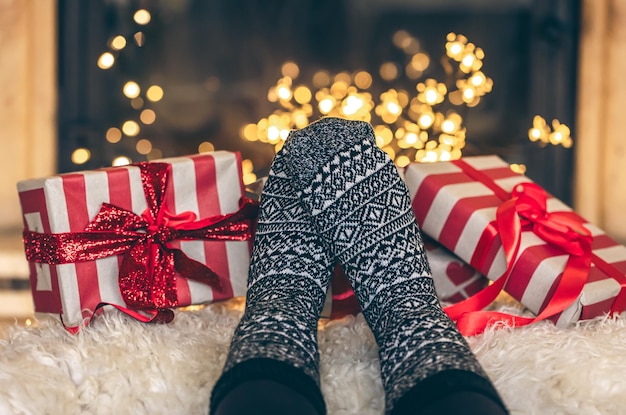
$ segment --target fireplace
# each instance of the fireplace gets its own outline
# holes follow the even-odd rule
[[[566,203],[572,202],[573,149],[531,142],[527,136],[535,115],[566,124],[575,131],[576,69],[580,13],[580,2],[534,0],[496,1],[356,0],[260,1],[241,0],[148,2],[128,0],[81,2],[61,0],[59,4],[59,82],[58,165],[61,172],[195,153],[212,149],[239,150],[248,161],[248,173],[258,177],[266,174],[276,146],[247,138],[243,131],[282,108],[267,92],[291,69],[292,93],[298,85],[306,86],[312,95],[316,93],[314,75],[325,72],[330,79],[345,73],[354,83],[357,72],[370,74],[370,86],[361,89],[370,94],[376,106],[381,94],[391,89],[417,95],[416,85],[427,79],[444,80],[451,73],[442,62],[449,33],[461,34],[485,53],[480,71],[492,80],[494,86],[476,105],[459,110],[465,129],[463,155],[497,154],[512,164],[522,165],[528,175]],[[420,52],[428,58],[428,65],[410,72],[406,60]],[[395,75],[384,72],[385,66],[397,70]]]

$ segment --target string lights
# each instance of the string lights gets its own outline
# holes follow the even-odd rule
[[[528,132],[529,141],[541,143],[544,146],[548,144],[555,145],[561,145],[566,148],[570,148],[573,144],[570,132],[570,128],[566,125],[561,123],[556,118],[552,122],[552,128],[548,125],[546,120],[538,114],[533,119],[533,127]]]
[[[278,151],[292,128],[302,128],[322,116],[333,116],[372,123],[378,144],[400,166],[416,161],[423,162],[458,159],[465,144],[466,132],[461,114],[457,107],[475,107],[482,97],[492,91],[493,81],[481,71],[484,52],[473,44],[464,36],[453,33],[448,34],[443,61],[447,79],[443,82],[430,78],[417,82],[431,63],[430,56],[420,49],[419,41],[403,30],[395,32],[392,39],[395,46],[403,50],[407,59],[404,70],[406,78],[416,81],[413,92],[397,88],[389,88],[377,94],[373,93],[373,75],[365,71],[330,73],[323,69],[315,73],[310,84],[296,82],[300,71],[296,62],[286,62],[282,68],[282,77],[269,89],[267,97],[268,101],[278,104],[279,108],[256,123],[243,126],[240,131],[242,139],[270,144]],[[383,81],[395,81],[400,75],[400,68],[395,62],[385,62],[380,65],[378,74]]]
[[[278,107],[270,114],[240,128],[239,135],[244,140],[272,145],[275,151],[279,150],[291,130],[303,128],[322,116],[332,116],[372,123],[378,145],[401,167],[413,162],[430,162],[460,159],[466,143],[466,132],[464,116],[469,108],[477,106],[485,96],[492,91],[493,81],[482,71],[485,52],[460,34],[450,33],[446,36],[444,52],[439,61],[445,75],[441,80],[426,76],[434,61],[422,48],[418,40],[406,31],[398,30],[392,36],[392,43],[404,53],[405,62],[382,62],[376,73],[363,70],[352,72],[344,71],[333,73],[322,68],[313,74],[308,82],[303,79],[300,68],[296,62],[285,62],[281,68],[281,77],[269,88],[266,99]],[[112,166],[132,163],[134,157],[150,160],[161,158],[163,154],[146,135],[147,127],[156,123],[159,117],[153,105],[163,99],[165,92],[161,85],[143,85],[135,79],[127,79],[119,89],[134,111],[134,115],[107,128],[104,138],[112,145],[124,144],[134,149],[136,155],[120,154],[111,161]],[[112,70],[116,65],[119,56],[131,47],[143,47],[146,41],[145,28],[153,19],[148,9],[138,9],[132,15],[134,25],[130,33],[113,35],[107,42],[107,49],[97,58],[97,66],[104,71]],[[569,127],[554,120],[551,128],[542,117],[536,115],[528,135],[531,141],[568,147],[572,145]],[[257,179],[252,161],[248,159],[243,162],[243,182],[248,185]],[[90,149],[76,148],[71,156],[72,163],[83,164],[91,159]],[[215,151],[212,142],[205,141],[198,146],[198,153]],[[410,87],[386,87],[384,83],[392,83],[400,80],[409,81]],[[522,165],[512,165],[512,169],[523,173],[526,168]],[[133,146],[127,145],[131,139]]]

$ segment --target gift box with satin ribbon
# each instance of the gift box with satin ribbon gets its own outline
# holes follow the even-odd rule
[[[470,297],[485,288],[488,284],[488,279],[459,258],[446,248],[425,234],[423,237],[426,253],[431,270],[436,292],[440,300],[445,303],[456,303]]]
[[[253,222],[257,214],[257,204],[246,198],[241,177],[241,161],[239,153],[219,152],[182,157],[22,181],[17,185],[23,214],[25,252],[29,262],[32,293],[36,312],[59,314],[67,330],[74,331],[89,321],[96,312],[106,308],[114,307],[142,321],[169,321],[173,316],[172,308],[227,299],[245,294],[252,235]]]
[[[413,163],[405,168],[404,174],[418,222],[422,231],[452,251],[460,258],[493,281],[492,285],[470,298],[445,309],[464,334],[479,334],[486,326],[499,321],[518,326],[549,318],[562,327],[578,320],[621,311],[626,307],[626,248],[609,237],[604,231],[583,219],[569,207],[546,192],[527,177],[514,173],[506,162],[496,156],[477,156],[449,162],[425,163]],[[537,317],[525,318],[482,310],[490,304],[502,289],[525,305]]]

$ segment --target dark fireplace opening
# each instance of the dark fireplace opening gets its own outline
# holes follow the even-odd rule
[[[419,105],[417,85],[431,78],[446,86],[448,95],[458,86],[459,70],[445,52],[453,32],[485,52],[478,70],[492,82],[491,90],[470,106],[447,104],[438,109],[447,118],[454,110],[462,119],[463,132],[451,133],[450,139],[463,139],[462,156],[492,154],[526,168],[526,174],[565,202],[572,203],[573,148],[533,142],[528,137],[534,115],[541,115],[550,124],[554,118],[575,129],[576,67],[580,12],[580,1],[517,0],[513,1],[341,0],[181,0],[171,1],[103,0],[86,2],[59,0],[59,172],[65,172],[188,154],[214,149],[240,151],[247,164],[248,173],[265,176],[275,150],[273,142],[284,130],[265,131],[272,122],[262,122],[275,113],[284,127],[303,125],[301,109],[308,123],[323,115],[321,100],[331,97],[333,83],[343,80],[348,92],[332,97],[336,101],[345,100],[354,89],[367,101],[371,122],[407,142],[418,115],[410,114],[411,101]],[[283,104],[276,96],[281,79],[289,78],[291,95]],[[405,154],[413,162],[420,149],[399,147],[394,140],[396,157]],[[388,113],[396,100],[403,107],[401,116],[395,119]],[[436,134],[426,138],[413,130],[423,141],[441,142]],[[271,138],[268,144],[257,139],[262,133]]]

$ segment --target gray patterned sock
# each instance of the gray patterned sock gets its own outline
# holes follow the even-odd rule
[[[326,118],[292,133],[283,147],[288,172],[303,203],[332,252],[342,264],[379,346],[382,379],[386,395],[386,410],[388,414],[407,413],[457,391],[475,391],[490,398],[501,406],[500,398],[454,324],[443,311],[436,296],[420,234],[417,227],[406,187],[400,178],[395,167],[385,153],[377,147],[371,126],[363,122]]]
[[[325,413],[324,403],[319,387],[319,355],[317,343],[317,327],[319,316],[323,308],[334,262],[327,246],[317,233],[308,214],[304,209],[292,186],[291,180],[285,175],[283,161],[280,151],[275,158],[261,197],[261,203],[250,268],[245,312],[235,332],[224,370],[213,391],[211,399],[211,414],[217,408],[226,395],[244,382],[255,380],[269,380],[280,383],[305,396],[320,414]],[[256,407],[251,401],[251,411]]]

